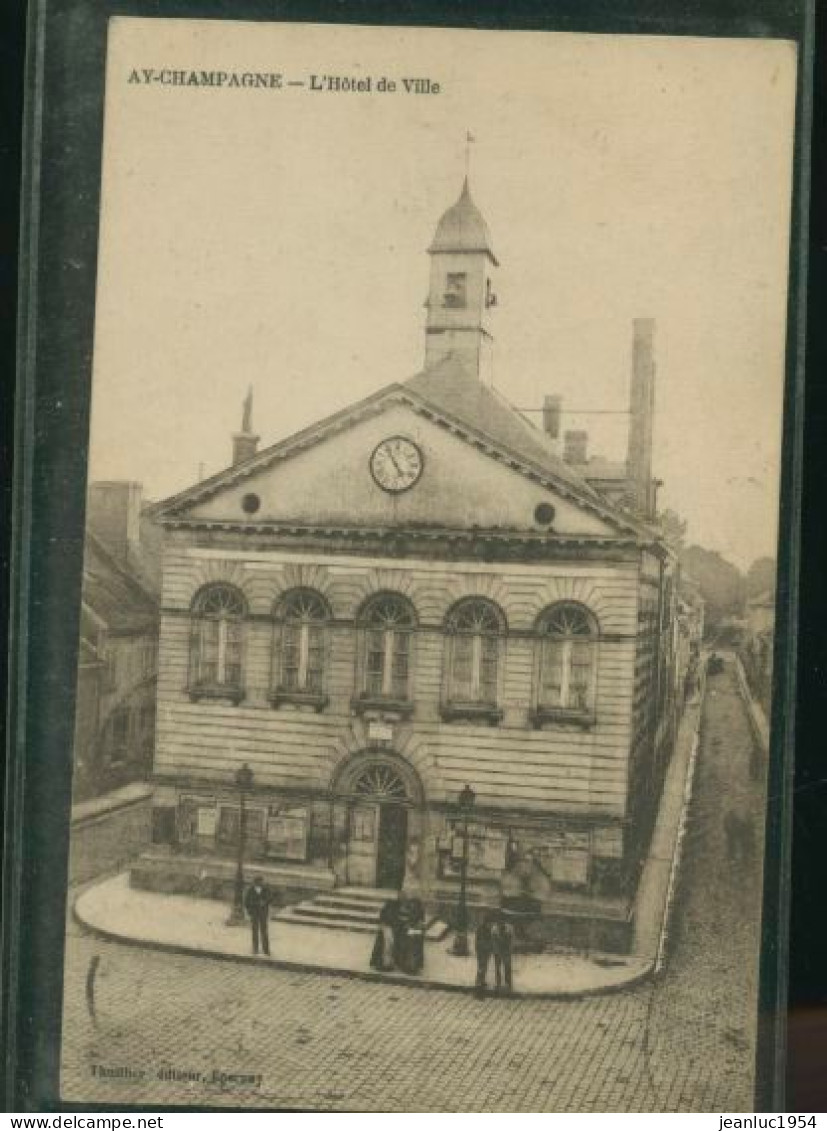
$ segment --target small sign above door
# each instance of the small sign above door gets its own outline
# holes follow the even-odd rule
[[[368,738],[372,741],[393,741],[393,727],[386,723],[378,721],[370,721],[368,724]]]

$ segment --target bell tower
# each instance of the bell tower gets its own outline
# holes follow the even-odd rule
[[[489,384],[493,379],[493,352],[492,316],[496,307],[495,272],[498,266],[487,225],[471,196],[466,176],[459,199],[441,218],[428,251],[431,258],[430,285],[427,307],[425,364],[426,370],[449,357],[457,357],[477,378]]]

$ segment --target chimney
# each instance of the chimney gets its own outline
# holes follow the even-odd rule
[[[630,392],[630,414],[627,459],[627,475],[635,509],[646,518],[653,518],[655,507],[655,486],[652,479],[652,457],[655,393],[655,370],[653,340],[655,322],[650,318],[634,319],[633,330],[632,368]]]
[[[233,450],[232,465],[234,466],[247,460],[256,454],[260,437],[252,432],[252,422],[253,391],[251,386],[243,403],[241,431],[233,435]]]
[[[550,439],[559,440],[560,430],[560,424],[562,408],[562,398],[557,395],[546,395],[544,399],[542,414],[542,422],[543,430]]]
[[[567,430],[564,434],[564,446],[563,459],[567,464],[584,465],[588,462],[587,452],[588,442],[588,432],[581,430]]]
[[[139,549],[140,541],[140,525],[142,494],[142,486],[139,482],[123,481],[93,482],[88,488],[86,524],[88,528],[103,544],[108,551],[122,564],[128,564],[132,553]]]

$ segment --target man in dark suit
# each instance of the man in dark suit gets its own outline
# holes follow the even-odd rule
[[[270,888],[265,884],[262,875],[256,875],[245,896],[245,908],[250,919],[252,930],[252,945],[254,955],[259,953],[259,942],[265,955],[270,956],[268,927],[270,906],[273,897]]]
[[[504,979],[506,994],[510,994],[512,990],[512,957],[514,942],[514,929],[501,911],[491,927],[491,946],[494,958],[495,972],[495,993],[500,993]]]
[[[475,933],[475,950],[477,962],[476,994],[481,997],[485,994],[487,975],[492,953],[492,929],[494,922],[494,912],[487,911],[477,927]]]

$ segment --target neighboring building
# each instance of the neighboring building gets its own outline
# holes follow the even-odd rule
[[[752,693],[760,702],[768,719],[770,714],[772,690],[775,610],[775,594],[767,589],[746,601],[746,613],[740,651],[741,658]]]
[[[160,569],[160,531],[142,511],[140,484],[128,482],[100,482],[91,484],[88,495],[82,595],[79,671],[75,729],[75,800],[83,800],[147,776],[151,773],[154,736],[158,635],[158,588]]]
[[[247,401],[231,467],[158,506],[154,516],[165,529],[155,769],[156,848],[134,880],[175,891],[231,874],[239,837],[238,770],[247,764],[255,776],[246,796],[246,854],[282,891],[306,892],[344,885],[416,890],[434,910],[456,902],[462,837],[458,795],[470,783],[476,799],[469,825],[469,897],[473,907],[519,892],[537,898],[558,939],[588,937],[597,945],[626,946],[631,900],[674,736],[676,701],[674,556],[654,530],[655,486],[651,471],[654,388],[651,321],[639,320],[634,329],[629,456],[625,466],[589,460],[584,434],[568,434],[560,450],[560,399],[547,398],[543,430],[532,425],[489,384],[498,265],[488,230],[465,185],[458,202],[441,217],[432,246],[424,370],[259,453]]]

